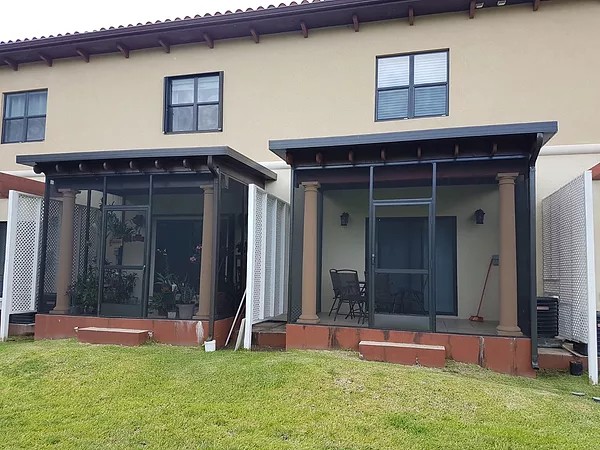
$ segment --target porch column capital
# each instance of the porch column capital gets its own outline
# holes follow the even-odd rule
[[[514,184],[515,180],[518,176],[520,174],[516,173],[498,173],[496,179],[499,183],[500,185],[505,184]]]
[[[214,194],[214,186],[206,186],[202,187],[202,189],[205,195],[210,195]]]
[[[304,188],[305,192],[317,192],[320,187],[320,183],[315,181],[310,181],[312,182],[302,182],[301,184]]]
[[[66,189],[59,189],[58,191],[63,197],[64,198],[75,198],[75,197],[80,191],[73,189],[68,188]]]

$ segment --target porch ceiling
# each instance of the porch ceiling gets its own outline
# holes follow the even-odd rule
[[[222,164],[238,171],[243,174],[258,178],[264,181],[277,180],[277,174],[227,146],[208,147],[149,149],[121,150],[25,155],[16,156],[16,163],[31,166],[36,173],[43,173],[50,176],[97,175],[121,173],[162,173],[185,172],[208,172],[212,165],[218,166]]]
[[[546,122],[522,123],[435,129],[359,135],[269,141],[269,149],[293,167],[334,167],[338,166],[357,167],[377,164],[442,161],[494,160],[517,158],[527,158],[530,165],[534,165],[541,148],[558,130],[558,122]]]

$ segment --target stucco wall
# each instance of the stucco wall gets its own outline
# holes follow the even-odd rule
[[[200,44],[173,47],[170,54],[157,50],[132,51],[129,60],[118,54],[93,56],[88,64],[78,58],[55,61],[51,69],[42,62],[20,65],[17,72],[5,67],[0,68],[0,90],[4,92],[49,88],[46,142],[41,143],[3,144],[0,171],[17,169],[14,159],[16,154],[135,148],[228,145],[258,161],[276,160],[268,150],[268,140],[527,121],[556,120],[560,121],[560,131],[552,144],[600,143],[600,131],[595,119],[600,96],[596,75],[600,69],[596,46],[590,44],[600,41],[600,4],[595,0],[567,1],[545,2],[538,12],[532,12],[530,5],[478,10],[476,19],[470,21],[465,13],[418,17],[412,28],[404,20],[361,24],[360,33],[355,33],[350,26],[311,30],[307,40],[299,33],[262,36],[258,46],[251,38],[216,42],[214,50]],[[443,48],[450,48],[450,111],[448,116],[374,123],[375,79],[375,56]],[[163,135],[163,85],[165,76],[211,72],[224,70],[224,132]]]
[[[457,265],[458,287],[458,317],[467,318],[476,312],[491,255],[498,254],[498,190],[496,185],[481,185],[475,186],[438,187],[437,216],[457,216]],[[321,300],[323,311],[329,311],[332,299],[332,291],[329,268],[349,268],[357,270],[360,278],[364,280],[365,246],[365,219],[368,215],[368,190],[347,190],[345,191],[325,191],[323,195],[323,242]],[[488,320],[498,320],[498,267],[493,267],[489,279],[481,315]],[[385,217],[420,216],[424,215],[422,211],[404,207],[386,209],[380,216]],[[418,196],[419,190],[413,189],[399,189],[385,194],[389,197],[403,197]],[[473,213],[480,208],[485,211],[485,224],[475,225]],[[340,227],[340,216],[341,212],[349,212],[350,220],[347,227]]]

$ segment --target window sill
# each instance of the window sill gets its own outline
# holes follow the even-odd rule
[[[222,127],[221,129],[207,130],[201,130],[181,131],[163,131],[163,134],[168,135],[192,134],[207,133],[216,133],[221,132],[223,131]]]
[[[389,118],[385,119],[375,119],[375,122],[388,122],[392,121],[409,120],[421,119],[434,118],[438,118],[449,117],[449,114],[444,114],[442,115],[429,115],[410,117]]]

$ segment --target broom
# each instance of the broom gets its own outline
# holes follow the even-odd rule
[[[478,308],[476,315],[471,316],[469,317],[469,321],[478,322],[484,322],[484,317],[480,316],[480,312],[484,298],[486,288],[489,277],[490,272],[494,262],[494,256],[492,256],[490,260],[490,261],[485,279],[480,300]]]

